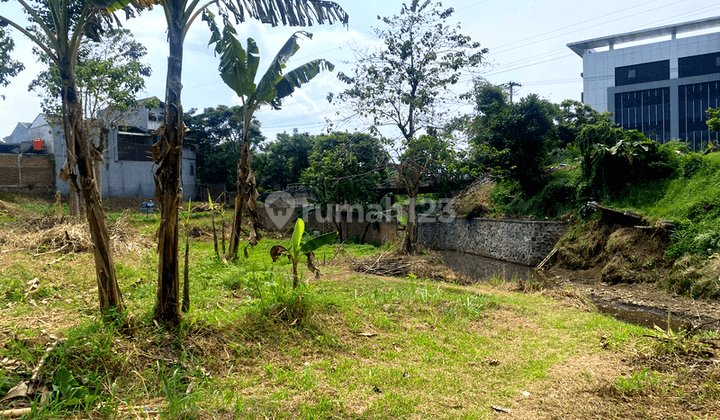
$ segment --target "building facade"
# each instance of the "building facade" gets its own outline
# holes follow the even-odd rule
[[[148,99],[138,101],[138,105],[121,116],[106,116],[112,123],[106,138],[103,150],[103,159],[101,163],[102,197],[132,197],[152,199],[155,195],[155,185],[153,173],[157,168],[152,161],[151,147],[159,138],[151,133],[160,126],[163,117],[163,104],[156,108],[147,108],[144,103]],[[182,195],[186,199],[195,198],[196,164],[195,151],[184,147],[182,153],[181,178]],[[57,189],[63,194],[68,194],[71,186],[59,179],[59,172],[66,159],[66,146],[62,131],[58,129],[53,133],[55,157],[57,163],[55,168]]]
[[[22,152],[29,150],[36,149],[38,141],[42,142],[43,149],[46,153],[53,154],[53,129],[45,114],[39,114],[31,123],[25,123],[21,122],[17,124],[11,135],[4,138],[4,143],[8,145],[21,145]]]
[[[582,102],[591,105],[596,111],[613,113],[615,122],[625,129],[635,129],[644,133],[649,139],[664,142],[674,139],[686,142],[691,149],[698,151],[706,149],[710,140],[717,145],[719,134],[708,129],[705,110],[720,106],[720,18],[711,18],[615,35],[567,44],[569,48],[583,58],[583,89]],[[695,31],[713,31],[692,36]]]
[[[155,197],[154,166],[151,153],[152,144],[158,141],[158,136],[152,133],[160,126],[163,116],[163,104],[156,98],[152,98],[159,107],[148,107],[147,99],[138,101],[137,107],[116,116],[106,112],[102,116],[104,125],[108,128],[103,141],[103,159],[96,167],[100,173],[103,197],[132,197],[150,199]],[[43,188],[53,191],[57,190],[66,195],[70,193],[70,184],[59,179],[59,173],[67,158],[66,146],[61,123],[51,124],[44,114],[39,114],[32,123],[18,123],[12,134],[4,138],[0,148],[0,189],[26,189]],[[181,182],[182,194],[185,199],[196,198],[196,152],[189,148],[182,148]],[[104,131],[99,129],[89,133],[99,145],[99,132]]]

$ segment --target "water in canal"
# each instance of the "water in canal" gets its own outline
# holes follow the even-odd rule
[[[493,278],[508,281],[520,281],[541,282],[547,286],[554,284],[545,274],[534,269],[534,267],[494,259],[458,251],[440,251],[444,264],[457,273],[478,281],[487,281]],[[660,310],[656,311],[640,310],[631,306],[615,304],[597,299],[593,299],[598,311],[609,315],[621,321],[651,328],[655,325],[665,328],[669,325],[667,313]],[[677,331],[682,325],[678,320],[671,320],[670,328]]]

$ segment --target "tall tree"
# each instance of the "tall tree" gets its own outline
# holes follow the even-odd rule
[[[111,13],[124,6],[140,4],[134,0],[120,0],[113,2],[106,0],[39,0],[33,1],[17,0],[34,26],[29,30],[0,14],[0,27],[10,26],[27,37],[46,54],[57,68],[61,79],[62,119],[67,152],[67,159],[60,173],[62,180],[71,182],[71,187],[82,193],[86,208],[86,214],[92,240],[101,313],[107,315],[113,307],[117,312],[124,312],[124,306],[116,277],[111,242],[99,193],[96,186],[93,164],[94,158],[84,123],[83,112],[76,82],[75,65],[83,35],[99,42],[100,33],[104,30],[103,26],[112,23]],[[4,4],[8,0],[0,0]]]
[[[445,126],[450,116],[448,111],[458,98],[450,88],[459,81],[462,72],[471,72],[483,66],[482,58],[488,51],[461,33],[459,25],[452,27],[445,22],[454,14],[454,8],[443,8],[440,3],[433,4],[430,0],[423,1],[413,0],[409,5],[403,4],[399,15],[381,18],[387,29],[375,29],[375,33],[384,42],[384,49],[368,54],[355,51],[357,63],[352,77],[340,73],[339,78],[352,86],[340,94],[339,100],[352,110],[352,118],[361,118],[368,122],[374,134],[380,126],[393,126],[400,134],[400,155],[410,158],[414,153],[405,154],[404,150],[419,150],[415,145],[420,134],[427,134],[432,138],[441,138],[434,128]],[[422,171],[426,165],[422,164],[407,172],[399,172],[400,176],[409,177],[402,182],[410,186],[408,190],[412,206],[417,196],[421,179],[427,174]],[[413,252],[415,247],[414,236],[416,220],[409,220],[405,243],[407,252]],[[413,166],[408,162],[405,167]]]
[[[106,145],[105,141],[111,127],[127,123],[125,119],[129,111],[137,106],[136,94],[145,88],[145,78],[151,75],[150,66],[139,62],[147,53],[146,47],[134,40],[132,33],[128,29],[113,28],[100,36],[101,42],[83,41],[79,48],[75,67],[78,92],[83,109],[87,134],[91,142],[95,159],[95,175],[98,191],[102,194],[102,160]],[[52,65],[51,59],[41,50],[35,47],[34,51],[39,57],[39,61],[47,65],[47,69],[43,71],[31,82],[29,89],[34,91],[42,97],[42,110],[49,115],[61,115],[62,111],[61,89],[62,84],[58,68]],[[76,198],[71,198],[71,207],[77,208]]]
[[[196,156],[197,178],[201,183],[224,183],[229,190],[235,185],[237,167],[236,163],[240,157],[243,128],[242,123],[236,116],[239,106],[230,107],[223,105],[216,107],[205,108],[202,113],[186,113],[184,119],[188,128],[187,137],[188,145],[196,147]],[[259,120],[253,118],[250,129],[250,152],[257,150],[265,138],[261,133]]]
[[[452,151],[454,142],[447,136],[441,136],[434,133],[430,135],[421,135],[411,142],[407,142],[402,154],[399,159],[400,163],[397,167],[397,178],[398,186],[406,189],[410,198],[409,202],[407,224],[401,247],[402,252],[413,254],[416,250],[418,228],[417,224],[418,216],[415,207],[421,184],[423,180],[434,182],[447,178],[447,165],[452,162],[454,155]]]
[[[7,87],[10,82],[10,78],[15,76],[24,69],[24,64],[11,58],[10,54],[13,50],[15,45],[11,36],[2,28],[0,23],[0,87]],[[5,95],[0,95],[0,98],[5,99]]]
[[[387,165],[389,158],[380,139],[364,133],[347,133],[337,132],[326,135],[318,136],[309,159],[309,167],[302,173],[301,181],[312,188],[316,203],[325,208],[333,204],[362,205],[364,212],[368,212],[368,205],[378,202],[378,188],[387,176]],[[344,240],[341,215],[337,214],[332,220],[340,234],[340,241]]]
[[[256,84],[255,80],[259,64],[259,50],[253,38],[247,38],[247,52],[237,39],[234,27],[225,19],[222,33],[217,26],[211,13],[206,12],[206,19],[212,31],[211,44],[215,44],[216,53],[221,57],[219,68],[220,74],[224,82],[233,89],[243,103],[236,115],[242,122],[243,127],[241,156],[237,163],[237,192],[234,215],[228,254],[229,259],[236,259],[238,251],[243,213],[246,209],[250,217],[250,245],[256,245],[258,238],[256,225],[258,221],[256,180],[251,167],[250,140],[250,125],[254,113],[261,105],[269,106],[276,110],[281,108],[282,99],[292,94],[294,90],[312,79],[324,70],[333,70],[334,65],[323,59],[313,60],[290,71],[284,72],[287,62],[299,49],[298,39],[302,36],[312,39],[312,34],[302,31],[298,31],[290,37],[272,61],[266,72]]]
[[[557,114],[557,107],[548,101],[531,94],[514,103],[509,102],[509,95],[501,88],[477,80],[473,91],[476,99],[477,117],[472,126],[473,138],[471,142],[479,159],[495,171],[496,175],[516,180],[525,194],[533,194],[540,185],[542,164],[546,161],[548,146],[555,143],[556,134],[554,120]]]
[[[557,129],[557,147],[563,148],[570,144],[576,143],[578,137],[585,126],[588,125],[596,124],[602,120],[609,119],[610,113],[600,113],[592,108],[590,105],[573,100],[565,100],[560,103],[559,109]]]
[[[182,148],[185,130],[181,100],[182,80],[183,41],[187,30],[201,12],[211,3],[201,6],[198,0],[164,0],[162,4],[168,27],[169,52],[164,120],[160,129],[161,139],[153,147],[153,158],[158,167],[155,173],[156,201],[160,203],[162,222],[158,231],[158,243],[159,265],[157,299],[154,317],[169,325],[178,325],[180,320],[179,275],[179,258],[178,254],[179,236],[178,212],[179,202],[179,180]],[[321,0],[298,0],[292,3],[279,0],[219,0],[219,4],[226,5],[238,22],[244,22],[247,17],[276,26],[280,23],[292,26],[311,25],[316,22],[320,24],[340,21],[347,25],[348,16],[337,3]]]
[[[317,136],[312,136],[308,133],[299,133],[296,129],[293,134],[283,133],[277,134],[275,141],[267,143],[260,148],[260,153],[256,154],[256,176],[258,180],[258,186],[267,189],[281,189],[292,183],[299,183],[303,171],[309,167],[309,155],[315,143]]]

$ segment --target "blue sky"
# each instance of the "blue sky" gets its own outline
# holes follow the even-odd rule
[[[600,2],[569,0],[449,0],[442,5],[456,9],[452,21],[461,23],[461,31],[490,50],[484,75],[491,83],[519,82],[524,86],[516,93],[520,96],[534,93],[558,103],[565,99],[580,99],[582,88],[582,59],[566,47],[567,43],[641,29],[720,15],[720,3],[710,0],[607,0]],[[302,28],[314,34],[313,39],[302,41],[300,50],[287,65],[291,68],[316,58],[325,58],[337,65],[335,72],[321,75],[286,100],[282,111],[260,110],[256,115],[261,122],[263,133],[272,141],[279,132],[291,132],[296,128],[302,132],[319,133],[326,127],[325,120],[334,118],[337,110],[326,102],[328,92],[339,92],[344,86],[335,78],[338,71],[352,73],[354,56],[351,48],[372,50],[381,46],[371,28],[384,26],[376,16],[390,16],[400,11],[403,0],[335,0],[351,15],[349,28],[338,25]],[[238,99],[217,74],[217,59],[207,45],[209,34],[206,24],[198,20],[190,30],[185,43],[183,104],[185,109],[239,104]],[[40,70],[31,52],[31,43],[15,33],[16,49],[13,56],[26,64],[26,70],[7,87],[0,90],[8,98],[0,103],[0,139],[10,134],[18,122],[31,122],[40,111],[39,99],[27,90],[28,83]],[[167,51],[164,15],[157,9],[125,23],[148,49],[149,53],[145,61],[152,66],[153,74],[146,82],[147,89],[140,97],[156,96],[164,100]],[[252,36],[258,43],[263,62],[266,66],[280,47],[297,28],[271,27],[252,20],[238,26],[240,40]],[[0,6],[0,15],[13,19],[22,19],[18,4],[12,0]],[[470,89],[469,78],[456,89],[462,93]],[[344,130],[364,130],[361,126],[346,125],[337,127]]]

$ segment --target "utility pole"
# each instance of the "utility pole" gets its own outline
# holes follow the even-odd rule
[[[509,87],[510,91],[510,99],[511,105],[513,102],[513,88],[516,87],[522,87],[522,85],[520,83],[511,81],[503,85],[504,86]]]

